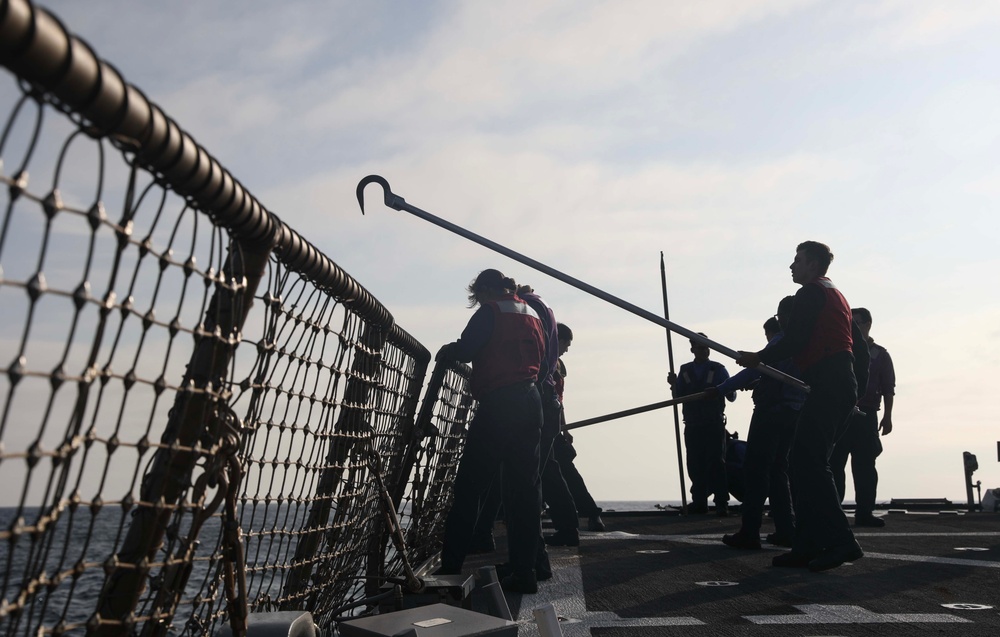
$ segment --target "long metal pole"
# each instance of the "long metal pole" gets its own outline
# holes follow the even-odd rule
[[[563,427],[564,430],[569,430],[601,423],[620,418],[639,414],[671,406],[675,406],[685,402],[707,398],[710,392],[700,392],[670,400],[658,402],[643,406],[604,415],[571,423]],[[682,493],[684,488],[683,481],[683,472],[682,475]]]
[[[486,247],[612,304],[647,320],[686,337],[735,360],[740,356],[738,352],[675,323],[548,266],[542,263],[409,204],[401,197],[391,192],[388,182],[379,175],[369,175],[360,181],[355,191],[363,214],[364,210],[364,189],[368,184],[377,183],[383,187],[385,205],[394,209],[407,212]],[[810,387],[798,379],[761,363],[757,369],[762,373],[808,392]]]
[[[673,407],[673,411],[679,478],[681,489],[682,513],[687,514],[686,484],[683,459],[679,411],[676,403]],[[664,256],[661,250],[660,257],[660,264],[662,295],[664,308],[664,317],[669,321],[669,309],[666,280]],[[666,333],[669,371],[672,376],[675,372],[674,361],[673,359],[671,331],[667,328]]]

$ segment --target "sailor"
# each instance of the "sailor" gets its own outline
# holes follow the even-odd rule
[[[557,388],[556,376],[558,371],[560,350],[559,327],[552,310],[534,291],[530,286],[523,285],[518,288],[518,295],[523,299],[541,316],[546,336],[545,357],[539,373],[539,385],[543,409],[543,424],[540,451],[540,469],[543,502],[547,503],[550,516],[556,529],[562,529],[578,537],[578,516],[575,504],[557,464],[552,455],[554,443],[560,435],[562,408]],[[542,541],[536,559],[536,576],[540,571],[544,577],[550,572],[548,556],[545,551],[546,542]]]
[[[507,526],[510,572],[500,584],[507,592],[537,593],[537,582],[534,564],[541,533],[540,517],[539,446],[543,419],[541,398],[536,382],[545,353],[545,336],[541,317],[515,293],[517,283],[497,270],[489,269],[481,272],[468,288],[470,307],[479,306],[458,340],[442,348],[437,357],[472,363],[471,392],[478,402],[478,408],[468,430],[466,442],[455,481],[453,503],[445,523],[440,574],[460,573],[478,517],[480,501],[502,465],[503,499]]]
[[[850,456],[855,489],[855,526],[870,527],[884,527],[884,519],[874,515],[878,478],[876,459],[883,449],[879,434],[888,435],[893,430],[892,415],[895,381],[893,362],[887,350],[874,342],[870,335],[872,320],[871,312],[865,308],[853,308],[852,315],[869,347],[870,359],[869,374],[866,390],[858,402],[858,410],[850,417],[846,433],[838,440],[831,458],[831,466],[841,503],[844,499],[846,478],[845,473],[848,455]],[[885,404],[884,414],[880,423],[878,415],[883,397]]]
[[[788,473],[788,454],[800,409],[805,399],[805,392],[798,388],[762,374],[757,369],[743,369],[715,389],[720,394],[753,387],[754,410],[750,422],[743,468],[745,490],[741,505],[742,525],[737,533],[724,535],[722,542],[737,549],[761,549],[760,530],[762,524],[764,503],[768,498],[776,532],[767,535],[767,542],[780,546],[792,546],[795,527]],[[795,298],[788,295],[779,304],[776,316],[769,318],[763,325],[768,345],[764,349],[776,346],[783,336],[781,325],[788,321]],[[789,358],[774,366],[781,371],[794,377],[800,374]]]
[[[560,322],[557,327],[558,333],[558,351],[559,357],[554,377],[557,397],[560,404],[560,432],[553,442],[551,462],[555,467],[546,466],[543,476],[543,498],[549,507],[555,532],[545,537],[546,544],[553,546],[577,546],[579,542],[579,516],[588,517],[588,531],[602,532],[607,529],[600,515],[602,511],[590,493],[582,476],[573,463],[577,454],[572,445],[572,436],[565,428],[565,413],[562,408],[564,397],[565,380],[567,373],[565,364],[561,357],[568,351],[573,339],[573,331],[566,325]],[[573,516],[571,520],[562,515],[557,516],[554,511],[566,506],[566,501],[572,505]]]
[[[727,516],[729,495],[725,461],[727,440],[726,423],[724,411],[726,399],[731,402],[736,399],[735,391],[727,394],[683,403],[684,437],[692,502],[687,511],[695,514],[708,512],[707,500],[710,493],[714,496],[716,515]],[[668,379],[674,397],[682,397],[712,389],[729,378],[728,372],[722,364],[709,359],[709,348],[698,341],[690,340],[694,360],[681,366],[678,374],[670,373]]]
[[[554,312],[530,285],[518,285],[516,293],[541,319],[545,342],[545,354],[540,364],[537,383],[543,407],[543,424],[540,443],[540,464],[539,469],[544,497],[546,489],[553,497],[548,509],[556,528],[564,527],[576,530],[578,520],[575,506],[557,466],[551,459],[551,448],[560,428],[561,406],[556,393],[556,383],[554,376],[559,354],[559,339]],[[492,528],[503,503],[495,479],[494,484],[481,503],[481,511],[469,552],[483,553],[495,551]],[[535,565],[536,577],[539,581],[551,578],[551,569],[545,541],[540,537],[537,547]],[[497,565],[498,574],[511,570],[509,564]]]
[[[563,422],[561,396],[560,356],[563,352],[560,337],[564,325],[556,323],[553,313],[529,286],[522,286],[517,293],[542,314],[547,336],[546,355],[542,371],[539,375],[544,415],[541,442],[540,465],[542,496],[559,539],[555,542],[550,541],[551,537],[543,539],[536,562],[536,575],[540,570],[545,576],[550,572],[548,557],[544,550],[546,544],[569,546],[579,545],[578,514],[574,499],[560,470],[560,466],[553,455],[557,441],[561,440],[561,427]],[[543,317],[548,314],[548,321]]]
[[[864,553],[853,534],[841,506],[829,463],[838,432],[844,425],[857,403],[857,383],[853,366],[851,312],[847,301],[826,274],[833,255],[828,246],[814,241],[806,241],[797,246],[795,258],[790,266],[793,281],[801,286],[795,297],[794,306],[782,339],[774,346],[755,352],[740,352],[736,362],[745,368],[755,368],[761,363],[774,364],[791,357],[800,370],[810,390],[800,412],[790,455],[790,463],[796,521],[796,532],[791,551],[773,558],[772,565],[779,567],[807,567],[813,571],[826,570],[863,557]]]

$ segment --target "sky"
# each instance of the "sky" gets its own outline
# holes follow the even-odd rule
[[[566,413],[570,422],[668,399],[669,361],[663,328],[406,213],[384,208],[378,187],[369,187],[365,216],[358,210],[354,187],[368,174],[381,174],[405,201],[652,312],[663,313],[659,255],[664,257],[671,320],[734,349],[757,349],[764,344],[761,326],[783,296],[796,292],[788,268],[799,241],[826,242],[836,256],[828,273],[852,304],[872,310],[872,336],[890,352],[898,374],[893,427],[879,461],[879,500],[935,496],[965,501],[962,451],[977,454],[983,488],[1000,487],[1000,408],[989,386],[1000,361],[1000,285],[996,282],[1000,192],[1000,3],[911,1],[817,2],[806,0],[445,2],[170,2],[42,2],[207,149],[265,205],[349,272],[390,309],[397,323],[432,351],[456,338],[468,320],[465,286],[484,268],[493,267],[535,288],[576,335],[567,356]],[[598,501],[680,501],[673,411],[663,410],[576,431],[577,465]],[[730,428],[745,438],[753,403],[745,392],[727,410]],[[674,366],[691,359],[685,338],[673,337]],[[714,352],[732,373],[736,363]]]

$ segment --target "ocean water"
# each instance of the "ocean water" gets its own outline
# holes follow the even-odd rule
[[[58,520],[44,528],[44,532],[32,532],[32,526],[37,528],[39,509],[25,508],[17,519],[17,508],[0,508],[0,529],[6,531],[23,530],[0,544],[0,602],[5,605],[15,604],[22,593],[22,583],[26,578],[40,582],[34,592],[24,597],[23,611],[15,607],[6,615],[0,618],[0,632],[11,634],[24,634],[29,627],[37,630],[39,626],[73,625],[85,623],[91,616],[105,580],[105,563],[115,551],[128,528],[129,516],[116,507],[107,507],[94,514],[83,506],[74,512],[65,512]],[[197,561],[193,564],[189,582],[201,582],[209,574],[207,561]],[[202,530],[202,537],[217,538],[220,533],[220,521],[216,518],[207,521]],[[179,620],[183,622],[191,608],[182,606]],[[82,634],[83,628],[70,632]]]
[[[33,595],[26,596],[23,613],[13,609],[0,620],[0,628],[5,632],[19,634],[28,626],[37,627],[41,624],[52,626],[62,621],[69,624],[85,622],[93,611],[93,604],[103,584],[104,574],[101,565],[113,551],[120,516],[109,510],[93,517],[85,509],[66,516],[43,534],[33,533],[25,528],[37,525],[38,509],[23,509],[19,519],[15,508],[0,508],[0,529],[13,533],[6,541],[0,543],[0,598],[5,606],[16,603],[22,592],[22,580],[29,573],[44,573],[44,582]],[[92,601],[86,611],[73,599],[86,596]]]
[[[106,507],[94,513],[83,506],[72,512],[68,511],[41,532],[31,532],[38,524],[39,508],[25,508],[17,518],[18,509],[0,507],[0,527],[3,531],[22,530],[0,543],[0,605],[12,606],[7,614],[0,616],[0,634],[26,634],[44,626],[84,624],[92,615],[105,580],[105,565],[121,544],[131,520],[130,514],[117,507]],[[221,519],[216,516],[205,521],[199,535],[199,543],[183,597],[190,599],[206,581],[215,581],[208,555],[217,552],[222,532]],[[183,602],[175,613],[173,634],[179,633],[192,613],[192,605]],[[256,582],[251,594],[280,595],[280,582]],[[189,516],[178,527],[168,530],[164,542],[188,535],[190,522]],[[259,536],[243,538],[245,554],[249,556],[262,547]],[[266,522],[276,519],[277,506],[256,514]],[[156,587],[156,578],[149,581],[141,599],[148,602]],[[21,583],[27,579],[40,583],[32,593],[25,595]],[[245,523],[254,515],[247,509]],[[82,635],[83,627],[69,632]],[[16,601],[24,594],[22,609]],[[162,569],[156,568],[152,575],[161,575]],[[263,524],[259,519],[255,521],[257,528]]]

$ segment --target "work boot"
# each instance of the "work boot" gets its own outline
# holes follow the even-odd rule
[[[800,552],[793,550],[786,553],[776,556],[772,560],[772,566],[784,568],[805,568],[809,567],[810,563],[817,555],[813,554]]]
[[[720,502],[715,505],[715,510],[716,516],[721,517],[729,517],[729,510],[728,503]]]
[[[554,576],[550,566],[546,563],[536,562],[535,573],[535,578],[537,582],[549,580]],[[494,565],[495,572],[500,580],[512,574],[512,568],[507,562]]]
[[[885,520],[870,513],[868,514],[857,514],[856,512],[854,526],[859,527],[865,527],[880,528],[885,526]]]
[[[602,509],[599,508],[595,513],[588,518],[588,530],[592,532],[606,532],[606,527],[600,516]]]
[[[561,530],[544,537],[545,544],[549,546],[568,546],[572,547],[579,546],[580,541],[578,531]]]
[[[809,571],[818,572],[838,567],[846,562],[852,562],[863,557],[864,554],[862,549],[855,539],[845,544],[830,547],[822,552],[808,563]]]
[[[734,534],[727,534],[722,537],[722,542],[730,547],[743,550],[760,550],[762,547],[760,542],[759,535],[746,534],[741,531]]]
[[[708,508],[707,503],[693,503],[687,506],[687,513],[693,515],[708,514]]]
[[[506,592],[524,594],[533,594],[537,593],[538,589],[537,581],[534,573],[525,573],[517,574],[513,573],[502,578],[500,584],[502,589]]]
[[[793,544],[793,537],[782,535],[778,533],[771,533],[766,536],[766,540],[769,544],[777,546],[790,548]]]

